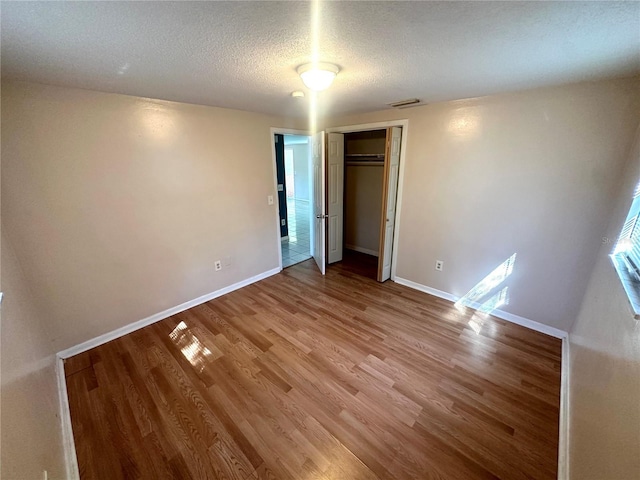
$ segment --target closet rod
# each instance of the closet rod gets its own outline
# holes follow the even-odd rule
[[[384,166],[384,161],[347,161],[346,164],[348,166]]]

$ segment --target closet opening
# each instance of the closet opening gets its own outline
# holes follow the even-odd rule
[[[329,212],[328,237],[329,263],[342,260],[342,266],[358,274],[369,277],[381,282],[390,278],[399,170],[400,150],[402,127],[393,127],[372,130],[348,132],[343,134],[329,133],[328,161],[329,167]],[[336,205],[342,196],[342,219],[332,222],[331,199],[337,197]],[[333,165],[343,170],[343,175],[334,175],[343,182],[337,189],[333,186],[331,169]],[[341,251],[333,251],[332,243],[338,244]],[[332,195],[332,188],[336,189],[336,195]],[[341,157],[338,162],[332,157]],[[332,143],[338,147],[332,148]]]
[[[384,174],[384,161],[386,145],[386,129],[348,133],[344,134],[344,239],[343,264],[361,275],[376,279],[378,269]]]

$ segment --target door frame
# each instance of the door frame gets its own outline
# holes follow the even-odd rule
[[[409,126],[409,119],[400,119],[394,120],[354,125],[349,125],[327,128],[324,130],[328,133],[349,133],[385,129],[391,127],[402,127],[401,149],[396,206],[394,231],[392,249],[392,253],[391,280],[395,282],[396,274],[399,232],[401,217],[403,185],[406,160],[407,142]]]
[[[274,200],[274,204],[277,208],[273,211],[274,223],[277,227],[276,232],[278,256],[278,263],[279,271],[283,271],[282,252],[280,231],[279,224],[280,226],[278,191],[277,187],[278,183],[277,178],[276,155],[274,136],[276,134],[289,135],[312,136],[307,130],[292,129],[276,127],[270,127],[270,142],[272,157],[273,192]]]

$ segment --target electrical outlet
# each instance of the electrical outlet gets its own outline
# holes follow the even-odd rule
[[[215,260],[214,266],[215,264],[215,271],[219,271],[222,270],[222,264],[220,260],[216,261]]]
[[[439,260],[436,260],[435,266],[435,270],[440,271],[444,270],[443,269],[443,261]]]
[[[274,199],[273,195],[269,195],[268,198],[268,205],[273,205],[274,203]]]
[[[281,219],[281,226],[285,226],[286,225],[286,221],[285,219]]]

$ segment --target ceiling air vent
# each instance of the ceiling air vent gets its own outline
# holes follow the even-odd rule
[[[411,98],[413,99],[408,99],[396,102],[390,103],[387,105],[393,108],[404,109],[402,108],[407,108],[415,106],[422,105],[421,101],[420,100],[416,98]]]

